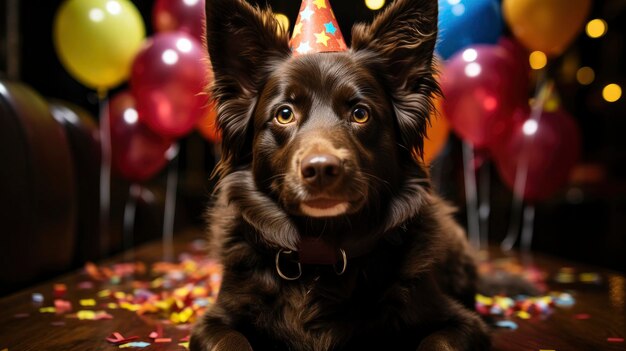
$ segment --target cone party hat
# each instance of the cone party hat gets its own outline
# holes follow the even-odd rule
[[[346,51],[347,47],[329,2],[329,0],[303,0],[296,23],[294,27],[290,44],[293,55],[296,56],[309,53]]]

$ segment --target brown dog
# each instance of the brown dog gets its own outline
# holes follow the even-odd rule
[[[219,178],[215,203],[209,212],[210,233],[215,253],[224,265],[223,285],[217,302],[196,325],[189,345],[192,351],[229,350],[488,350],[489,340],[485,323],[473,312],[476,272],[462,229],[452,220],[452,210],[432,192],[427,171],[419,159],[433,96],[440,91],[433,76],[433,52],[437,35],[437,0],[396,0],[369,25],[354,26],[351,51],[291,56],[287,34],[281,31],[270,12],[252,7],[243,0],[207,0],[207,43],[215,78],[212,93],[219,106],[218,122],[223,134],[223,155],[216,172]]]

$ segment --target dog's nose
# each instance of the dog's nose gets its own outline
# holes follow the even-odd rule
[[[307,184],[323,188],[332,184],[340,178],[343,172],[342,162],[339,157],[329,154],[312,154],[303,158],[301,164],[301,174],[303,179]]]

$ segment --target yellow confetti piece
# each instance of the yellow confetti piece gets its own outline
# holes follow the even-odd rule
[[[540,349],[539,351],[557,351],[555,350],[541,349]]]
[[[177,344],[187,349],[189,349],[189,342],[185,342]]]
[[[493,303],[493,298],[488,297],[480,294],[477,294],[476,297],[476,302],[479,303],[486,305],[492,305]]]
[[[97,294],[97,296],[101,298],[108,297],[112,294],[111,293],[110,290],[106,289],[106,290],[99,291]]]
[[[93,320],[96,318],[96,314],[94,311],[88,310],[79,310],[76,315],[79,320]]]
[[[56,308],[54,307],[43,307],[39,309],[40,313],[56,313]]]
[[[179,314],[177,312],[173,312],[170,316],[170,320],[171,322],[176,324],[180,323],[180,321]]]
[[[132,312],[138,311],[141,307],[141,305],[137,304],[133,304],[123,301],[125,302],[121,302],[119,306],[122,308]]]
[[[117,309],[119,306],[115,303],[108,303],[107,306],[107,308],[112,309]]]
[[[151,287],[154,288],[158,288],[162,286],[164,281],[163,278],[155,278],[151,283]]]
[[[127,295],[123,292],[119,291],[114,293],[114,297],[117,299],[124,299],[126,296]]]
[[[579,279],[581,282],[588,283],[593,283],[599,281],[600,279],[599,275],[596,273],[582,273],[579,275]]]
[[[516,314],[519,318],[524,319],[530,319],[531,315],[528,312],[524,311],[518,311]]]
[[[81,299],[79,302],[81,306],[94,306],[96,305],[96,301],[93,299]]]

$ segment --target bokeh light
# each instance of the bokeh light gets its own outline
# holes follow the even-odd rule
[[[586,26],[586,31],[587,35],[591,38],[597,38],[601,37],[606,33],[608,29],[608,25],[607,24],[604,20],[600,19],[594,19],[590,21],[589,21]]]
[[[365,6],[371,10],[378,10],[382,8],[385,4],[385,0],[365,0]]]
[[[277,20],[280,25],[285,30],[283,31],[288,31],[289,29],[290,22],[288,17],[285,15],[281,13],[275,13],[274,15],[276,20]]]
[[[529,59],[529,61],[531,68],[537,70],[541,69],[545,67],[547,63],[547,58],[546,54],[541,51],[534,51],[530,54]]]
[[[578,69],[576,76],[577,81],[582,85],[589,85],[593,82],[595,78],[595,74],[594,70],[590,67],[585,66]]]
[[[622,91],[621,87],[617,84],[612,83],[605,86],[602,92],[603,98],[608,102],[614,102],[618,101],[621,97],[622,93]]]

